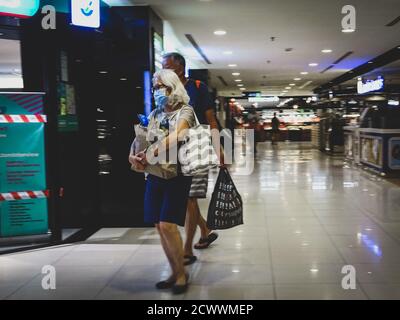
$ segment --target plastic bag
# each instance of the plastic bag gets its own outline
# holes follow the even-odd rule
[[[242,199],[236,188],[227,168],[221,168],[217,180],[212,196],[208,211],[207,226],[212,230],[220,230],[232,228],[243,224],[243,204]]]

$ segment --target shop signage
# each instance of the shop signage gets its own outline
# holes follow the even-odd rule
[[[40,0],[0,0],[0,15],[13,16],[21,18],[27,18],[33,16],[37,12],[39,8]]]
[[[44,145],[44,130],[46,118],[43,114],[43,96],[38,94],[0,94],[0,105],[4,113],[0,118],[0,237],[7,237],[48,233],[48,218],[46,192],[45,147]]]
[[[278,103],[280,101],[279,97],[275,96],[270,96],[272,97],[250,97],[249,96],[248,101],[252,103],[269,102],[276,102]]]
[[[78,26],[88,27],[92,28],[96,28],[100,27],[100,0],[72,0],[71,4],[72,24]]]
[[[256,91],[252,92],[246,91],[248,92],[244,92],[244,96],[249,97],[247,98],[254,97],[261,97],[262,95],[260,91]]]
[[[358,84],[357,88],[358,94],[362,94],[370,92],[382,90],[384,87],[384,80],[383,78],[379,78],[375,80],[369,80],[365,82],[361,79],[358,80]]]

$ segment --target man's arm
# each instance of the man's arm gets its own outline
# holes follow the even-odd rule
[[[216,118],[215,113],[213,108],[208,108],[205,113],[206,119],[211,128],[213,145],[216,152],[220,160],[220,164],[224,166],[224,153],[222,147],[220,143],[220,137],[218,123]]]

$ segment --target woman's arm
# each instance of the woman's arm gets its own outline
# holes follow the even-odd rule
[[[186,132],[190,127],[188,122],[186,119],[182,119],[178,121],[177,129],[175,130],[166,137],[158,144],[157,145],[154,150],[151,150],[154,152],[154,156],[158,156],[159,151],[166,151],[176,146],[179,140],[183,138]]]

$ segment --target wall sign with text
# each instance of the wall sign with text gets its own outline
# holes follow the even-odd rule
[[[48,215],[45,155],[45,129],[46,117],[43,113],[43,94],[15,93],[1,93],[0,98],[0,107],[2,114],[0,114],[0,237],[8,237],[28,235],[44,234],[48,232]]]

